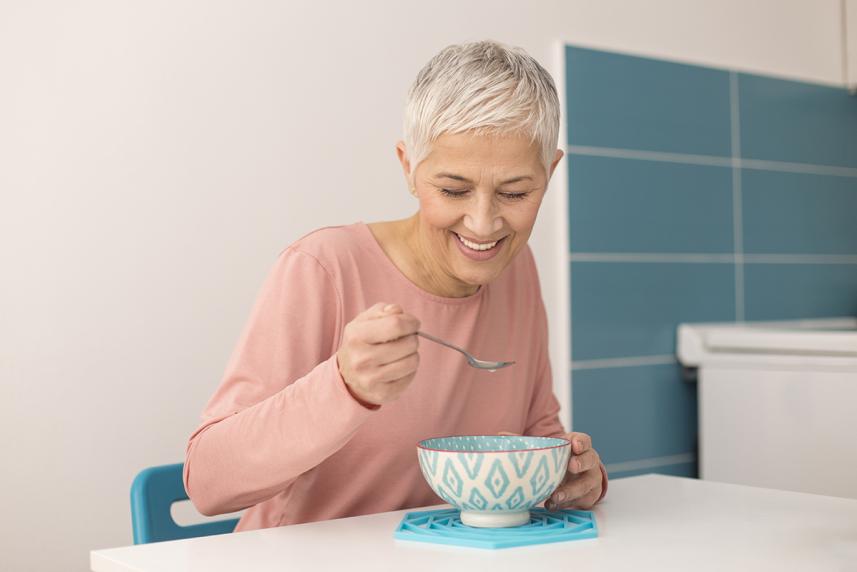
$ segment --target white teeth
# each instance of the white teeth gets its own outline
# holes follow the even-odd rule
[[[482,251],[489,250],[495,246],[500,241],[495,241],[490,243],[478,244],[467,240],[462,237],[456,233],[456,235],[461,242],[470,249],[478,251]]]

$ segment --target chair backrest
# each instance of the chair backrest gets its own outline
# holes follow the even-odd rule
[[[183,482],[183,463],[145,468],[135,478],[131,487],[131,510],[134,544],[140,544],[227,533],[232,532],[239,519],[233,519],[183,526],[176,524],[171,515],[171,507],[173,503],[188,499]]]

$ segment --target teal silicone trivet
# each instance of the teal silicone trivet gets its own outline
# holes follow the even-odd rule
[[[459,509],[445,509],[407,513],[395,531],[394,537],[398,539],[443,544],[495,549],[594,538],[598,536],[597,525],[593,513],[588,511],[568,510],[549,512],[541,508],[531,509],[531,516],[529,524],[508,528],[475,528],[461,524]]]

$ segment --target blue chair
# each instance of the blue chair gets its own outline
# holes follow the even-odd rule
[[[131,510],[134,544],[140,544],[228,533],[233,531],[239,519],[233,519],[183,526],[178,525],[173,519],[170,512],[172,503],[189,499],[183,484],[183,463],[145,468],[135,478],[131,487]]]

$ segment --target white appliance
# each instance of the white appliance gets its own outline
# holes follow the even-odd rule
[[[678,360],[686,367],[697,368],[700,442],[699,463],[701,479],[845,497],[857,498],[857,318],[838,318],[825,320],[679,325],[677,339]]]

